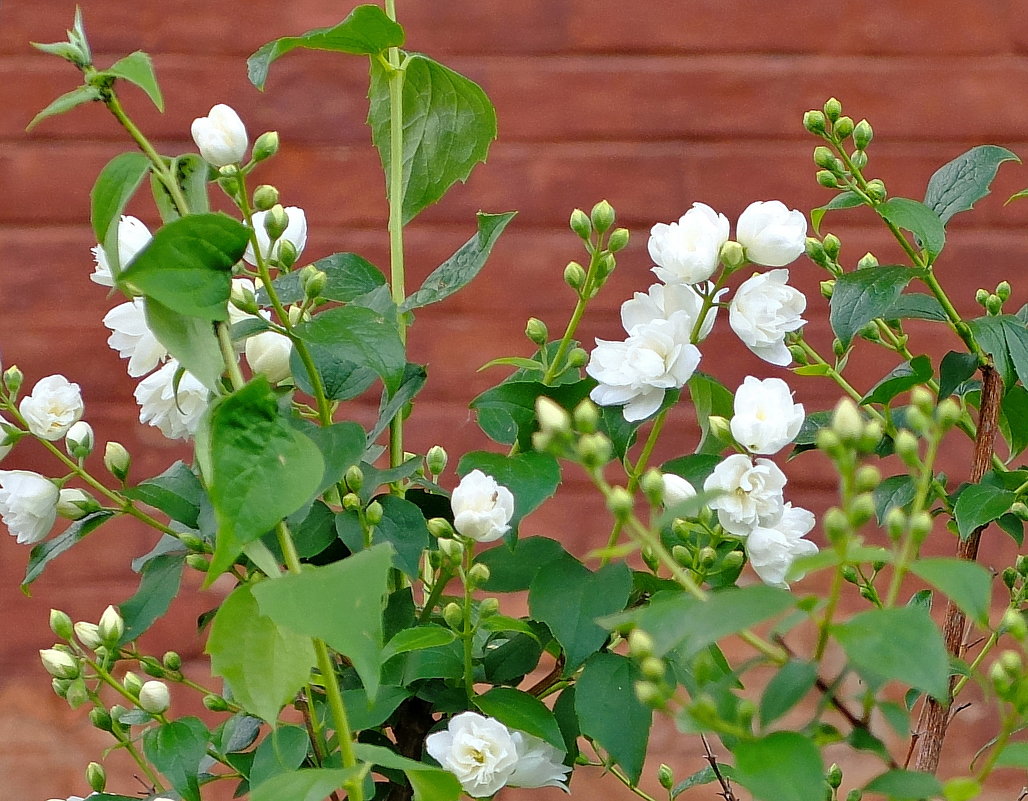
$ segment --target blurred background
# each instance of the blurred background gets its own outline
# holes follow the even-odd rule
[[[490,358],[531,353],[522,333],[528,315],[540,316],[558,336],[574,304],[561,276],[566,263],[583,255],[566,222],[572,209],[609,199],[634,238],[580,332],[587,348],[595,337],[619,338],[618,305],[653,282],[645,244],[650,225],[676,219],[695,201],[705,202],[734,220],[751,201],[777,198],[806,212],[834,196],[814,182],[813,138],[801,128],[802,113],[835,94],[855,121],[867,117],[876,131],[866,175],[883,179],[891,195],[920,198],[933,171],[975,144],[993,143],[1028,155],[1028,17],[1020,0],[899,0],[875,3],[732,0],[628,3],[611,0],[399,0],[409,49],[424,52],[479,82],[498,108],[499,136],[485,165],[407,228],[411,288],[474,233],[474,212],[519,210],[482,275],[460,294],[419,312],[411,337],[411,359],[429,365],[429,384],[417,401],[406,444],[413,451],[442,443],[453,455],[490,446],[467,409],[469,399],[504,376],[501,370],[475,371]],[[284,204],[304,207],[311,235],[302,261],[351,250],[387,268],[383,178],[365,125],[367,62],[357,57],[297,50],[274,65],[264,94],[246,81],[245,58],[267,40],[338,23],[353,5],[326,0],[177,0],[80,0],[96,63],[102,67],[139,48],[152,54],[168,108],[162,116],[131,86],[121,92],[128,111],[165,155],[192,151],[188,124],[222,101],[237,109],[252,135],[277,128],[282,150],[254,179],[278,186]],[[125,365],[107,346],[101,318],[118,300],[87,279],[92,270],[89,189],[102,166],[130,143],[102,106],[82,107],[24,132],[32,115],[80,81],[73,66],[30,49],[29,41],[60,41],[74,16],[74,0],[9,0],[0,7],[0,349],[4,366],[18,363],[30,384],[57,371],[80,383],[99,443],[115,438],[131,450],[137,480],[158,473],[188,451],[139,424]],[[51,566],[26,598],[18,589],[29,553],[7,536],[0,538],[0,608],[7,623],[0,644],[0,801],[87,794],[81,771],[107,741],[53,694],[35,653],[53,642],[46,620],[51,605],[89,621],[136,591],[129,561],[150,549],[155,536],[132,525],[111,524]],[[974,291],[1009,277],[1013,285],[1012,312],[1028,299],[1023,281],[1028,203],[1002,204],[1028,183],[1028,169],[1007,163],[988,198],[954,221],[937,270],[962,313],[977,316]],[[522,534],[546,534],[581,556],[604,540],[610,524],[580,477],[570,470],[556,504],[528,519]],[[723,319],[705,345],[703,368],[734,388],[746,374],[787,377],[809,412],[829,407],[838,395],[826,379],[796,377],[760,361],[739,344]],[[841,237],[846,265],[872,250],[883,263],[900,258],[885,229],[860,210],[830,214],[822,228]],[[154,649],[174,648],[202,668],[195,617],[218,602],[214,593],[179,600],[148,641]],[[788,499],[819,512],[833,501],[823,460],[810,454],[788,464]],[[663,725],[655,729],[646,787],[663,760],[682,778],[705,765],[697,746]],[[791,269],[791,282],[808,293],[808,338],[830,351],[820,270],[802,258]],[[984,742],[983,713],[970,707],[943,760],[957,771]],[[691,453],[697,439],[690,408],[676,410],[661,457]],[[852,358],[853,383],[863,391],[896,365],[866,347]],[[959,342],[940,327],[910,325],[916,347],[936,359]],[[56,466],[30,443],[23,443],[3,465],[53,474]],[[631,798],[630,792],[594,771],[579,771],[572,794],[583,796],[601,780],[606,798]],[[981,556],[985,564],[1002,564],[1014,548],[1007,535],[989,530]],[[957,443],[942,466],[957,481],[967,474],[970,447]],[[157,214],[142,193],[129,210],[155,228]],[[377,398],[346,409],[359,422],[373,419]],[[995,798],[1015,798],[1025,776],[1009,772],[1010,793]],[[951,552],[950,536],[940,531],[940,551]]]

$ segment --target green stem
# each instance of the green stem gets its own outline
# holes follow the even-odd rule
[[[475,697],[473,667],[473,645],[474,629],[471,618],[472,604],[472,588],[468,575],[471,569],[473,561],[473,541],[464,541],[463,568],[464,596],[463,601],[463,630],[462,634],[465,687],[469,701]]]
[[[430,593],[419,616],[419,623],[425,623],[429,618],[440,597],[444,591],[447,584],[452,578],[453,574],[444,568],[440,572],[432,586]]]
[[[583,317],[589,302],[594,296],[594,286],[597,272],[603,252],[601,237],[595,248],[589,243],[585,244],[590,253],[590,261],[585,280],[582,285],[577,291],[578,300],[552,359],[541,381],[545,385],[549,385],[564,368],[564,362],[578,327]]]
[[[245,386],[246,381],[240,369],[231,339],[230,328],[228,322],[218,322],[215,326],[222,357],[233,388],[237,390]]]

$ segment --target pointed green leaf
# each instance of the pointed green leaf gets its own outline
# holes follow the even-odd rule
[[[913,562],[910,567],[911,572],[920,577],[941,591],[948,597],[971,619],[982,625],[987,626],[991,595],[992,575],[986,568],[977,563],[951,557],[924,558]]]
[[[946,233],[944,225],[938,213],[924,204],[910,199],[896,197],[877,205],[876,209],[882,217],[896,226],[912,232],[918,240],[918,245],[928,253],[930,263],[939,254],[945,245]]]
[[[310,742],[306,729],[298,726],[281,726],[271,731],[254,751],[253,760],[247,778],[252,789],[276,775],[294,771],[300,767],[307,755]]]
[[[955,351],[949,351],[941,360],[939,370],[939,400],[949,397],[959,385],[973,376],[978,366],[977,359],[973,354]]]
[[[508,727],[524,732],[543,740],[563,751],[564,743],[559,726],[552,712],[538,698],[518,689],[507,687],[496,687],[474,698],[474,703],[485,715],[495,718]]]
[[[1001,164],[1006,161],[1021,161],[1016,155],[1005,148],[993,145],[982,145],[973,148],[944,165],[935,172],[929,181],[923,203],[938,214],[944,224],[955,214],[972,209],[975,202],[989,194],[989,188]]]
[[[388,661],[392,656],[401,653],[446,645],[454,641],[456,635],[452,631],[441,626],[432,624],[402,630],[392,637],[383,649],[382,654],[382,663]]]
[[[478,233],[467,242],[426,278],[419,289],[408,297],[401,306],[401,311],[408,311],[441,301],[469,283],[482,269],[495,243],[510,221],[516,216],[516,212],[497,214],[486,214],[479,211],[477,215]]]
[[[965,540],[977,529],[997,519],[1008,511],[1016,499],[1015,492],[988,484],[976,484],[968,486],[961,491],[954,506],[954,517],[956,521],[960,538]]]
[[[210,655],[212,673],[225,679],[231,688],[234,699],[248,711],[274,725],[280,711],[310,679],[311,670],[317,661],[310,638],[278,625],[273,619],[261,613],[250,586],[244,585],[234,590],[222,603],[214,617],[205,652]]]
[[[332,793],[362,779],[364,767],[356,766],[352,768],[342,769],[312,768],[276,775],[252,790],[250,797],[252,801],[324,801]]]
[[[427,370],[423,365],[407,364],[405,368],[402,383],[396,392],[389,399],[384,398],[380,407],[379,416],[374,426],[367,434],[366,442],[369,447],[388,427],[397,414],[401,413],[404,409],[421,390],[427,381]]]
[[[513,548],[504,543],[483,552],[478,556],[477,561],[486,565],[490,571],[490,577],[482,588],[488,592],[512,592],[528,590],[534,577],[542,567],[551,562],[570,556],[560,543],[552,539],[536,536],[518,539]]]
[[[497,133],[495,110],[482,89],[472,81],[424,55],[414,53],[405,58],[402,105],[403,132],[402,185],[402,217],[405,225],[424,208],[438,201],[454,183],[466,180],[475,164],[485,160],[490,145]],[[391,164],[389,77],[384,65],[372,59],[369,122],[374,143],[379,151],[389,187]]]
[[[383,495],[377,499],[383,508],[383,518],[375,528],[372,543],[389,543],[395,551],[395,566],[413,580],[419,575],[421,556],[429,544],[430,537],[425,516],[417,505],[408,500],[391,495]],[[355,513],[347,512],[336,516],[336,528],[339,538],[352,550],[360,550],[363,546],[364,537],[363,528]]]
[[[363,761],[371,764],[404,772],[412,786],[415,801],[457,801],[461,794],[460,784],[453,774],[440,768],[403,757],[386,748],[366,743],[359,743],[354,746],[355,755]]]
[[[217,391],[220,385],[220,379],[224,371],[224,361],[211,320],[179,314],[153,298],[145,298],[145,315],[148,327],[156,338],[181,365],[188,372],[210,390]]]
[[[47,565],[54,559],[71,548],[86,536],[115,515],[114,512],[102,510],[86,516],[72,523],[64,532],[33,547],[30,553],[25,575],[22,581],[21,590],[28,595],[28,586],[40,576]]]
[[[943,790],[941,783],[934,775],[928,773],[895,769],[880,775],[870,781],[865,787],[864,791],[884,795],[892,801],[921,801],[925,799],[937,798],[942,796]]]
[[[145,92],[159,111],[163,112],[164,106],[160,88],[157,82],[153,64],[149,55],[141,51],[137,51],[119,60],[105,70],[102,74],[110,75],[127,81],[137,86]]]
[[[326,274],[325,286],[319,294],[323,298],[347,303],[384,285],[385,279],[381,271],[368,261],[353,253],[337,253],[312,262],[313,267]],[[293,271],[279,276],[272,283],[280,302],[286,304],[301,302],[305,297],[302,271]],[[258,304],[265,306],[270,305],[270,297],[266,288],[261,287],[256,296]]]
[[[402,27],[388,17],[380,7],[373,5],[361,5],[354,9],[344,21],[333,27],[315,29],[295,37],[284,37],[265,44],[247,59],[248,78],[260,90],[264,89],[271,63],[290,51],[299,48],[333,51],[359,55],[375,55],[389,48],[402,46],[404,42],[404,32]]]
[[[939,322],[944,322],[948,319],[944,309],[934,296],[923,293],[902,293],[894,304],[884,312],[882,316],[885,320],[908,319],[921,319]]]
[[[1002,413],[1000,422],[1004,437],[1009,445],[1011,458],[1016,457],[1028,446],[1028,391],[1022,385],[1015,385],[1008,390],[1002,399],[1001,406]]]
[[[90,85],[84,85],[62,95],[54,100],[45,108],[34,116],[26,128],[28,132],[44,119],[64,113],[80,105],[101,99],[98,87]]]
[[[201,721],[193,716],[162,724],[156,728],[147,730],[143,736],[143,744],[146,757],[168,780],[184,801],[200,801],[199,781],[200,765],[205,756],[210,733]]]
[[[144,154],[132,151],[120,154],[107,163],[97,178],[91,192],[91,221],[96,240],[105,244],[112,225],[116,225],[128,202],[138,189],[150,168],[150,163]]]
[[[817,677],[817,666],[812,663],[794,659],[781,666],[768,683],[761,697],[759,713],[762,726],[766,726],[779,718],[791,709],[814,687]]]
[[[854,336],[869,322],[886,314],[900,296],[903,290],[913,279],[923,274],[920,270],[901,266],[879,266],[843,274],[836,281],[830,304],[830,325],[844,347],[848,348]]]
[[[280,624],[302,634],[321,639],[338,652],[349,658],[366,688],[369,698],[374,699],[378,687],[382,647],[382,616],[389,572],[392,565],[393,550],[389,545],[378,545],[340,561],[261,583],[253,589],[262,612]]]
[[[826,784],[824,777],[825,772],[820,752],[811,739],[797,732],[774,732],[761,739],[740,741],[733,750],[736,761],[735,779],[751,792],[756,801],[810,801],[824,797]]]
[[[715,378],[702,372],[695,372],[688,382],[689,393],[695,407],[697,421],[700,427],[701,439],[695,450],[698,453],[720,453],[728,445],[715,436],[709,426],[709,416],[723,416],[731,419],[733,412],[734,395]]]
[[[181,581],[185,558],[184,554],[167,554],[153,558],[144,565],[138,590],[132,597],[120,605],[120,611],[125,623],[125,630],[121,640],[122,644],[131,642],[150,628],[153,623],[165,613],[178,593]]]
[[[826,205],[813,209],[810,214],[811,221],[813,228],[816,233],[820,233],[820,225],[825,215],[828,211],[840,209],[851,208],[864,205],[862,198],[853,192],[847,191],[836,196]]]
[[[886,405],[897,396],[917,385],[926,383],[934,376],[929,356],[916,356],[908,362],[900,365],[883,378],[859,401],[863,404],[877,403]]]
[[[149,243],[117,277],[120,288],[132,287],[180,314],[216,321],[228,320],[227,306],[230,293],[231,269],[241,258],[249,238],[249,228],[222,213],[192,215],[171,222],[159,229]]]
[[[903,508],[913,501],[916,493],[916,485],[909,473],[885,478],[873,491],[873,497],[875,502],[876,514],[879,525],[883,523],[886,516],[891,509],[897,507]]]
[[[548,386],[536,381],[514,381],[502,383],[477,395],[469,405],[477,414],[478,424],[491,439],[502,444],[510,445],[516,441],[522,451],[532,450],[531,435],[537,428],[535,417],[535,405],[537,398],[544,395],[554,400],[569,412],[588,395],[594,383],[590,380],[581,380],[574,383]]]

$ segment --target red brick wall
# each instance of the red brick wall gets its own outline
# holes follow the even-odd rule
[[[805,211],[830,199],[813,181],[812,140],[799,125],[802,113],[834,93],[854,117],[868,116],[876,131],[868,174],[884,178],[892,194],[919,197],[932,170],[972,145],[991,141],[1028,155],[1028,18],[1018,0],[935,0],[892,0],[887,3],[756,2],[752,0],[628,3],[611,0],[400,0],[409,46],[438,58],[480,82],[498,107],[501,133],[486,165],[408,228],[411,287],[470,235],[474,211],[520,210],[486,271],[466,293],[419,313],[410,348],[414,359],[429,362],[430,382],[418,403],[409,439],[413,449],[440,442],[455,452],[488,445],[466,411],[467,400],[501,375],[474,371],[489,358],[528,351],[520,331],[531,313],[559,331],[571,304],[560,277],[565,262],[580,255],[565,222],[571,209],[607,197],[636,237],[583,335],[616,336],[619,302],[651,282],[644,238],[651,223],[677,218],[693,201],[704,201],[734,218],[751,200],[777,198]],[[85,19],[99,65],[139,48],[152,53],[169,108],[160,116],[132,89],[125,91],[126,106],[165,153],[189,151],[188,123],[219,101],[237,108],[253,135],[274,127],[282,134],[282,153],[259,175],[280,188],[284,202],[307,209],[312,259],[339,250],[356,250],[382,266],[386,261],[383,185],[364,121],[367,65],[359,58],[297,51],[275,65],[263,95],[246,82],[244,58],[269,38],[336,23],[350,6],[327,0],[183,0],[173,3],[82,0]],[[5,365],[21,364],[28,381],[59,371],[83,384],[88,416],[102,439],[119,439],[133,451],[140,476],[156,473],[182,452],[151,429],[140,430],[123,362],[107,347],[100,319],[112,302],[87,277],[91,270],[88,192],[100,167],[128,144],[102,108],[82,108],[24,133],[32,114],[78,81],[73,68],[29,49],[27,42],[60,40],[74,13],[73,0],[11,0],[0,7],[0,271],[0,351]],[[127,525],[101,530],[90,543],[54,565],[27,600],[17,590],[27,553],[5,536],[0,541],[0,605],[9,623],[0,654],[0,757],[0,799],[64,795],[83,786],[73,771],[51,766],[53,726],[65,726],[34,653],[51,642],[45,622],[48,606],[59,604],[77,617],[95,619],[106,603],[124,600],[135,588],[126,562],[147,549],[151,535]],[[973,292],[1012,274],[1017,305],[1027,299],[1016,268],[1023,264],[1028,203],[1003,208],[1002,200],[1028,183],[1024,169],[1006,165],[993,195],[955,223],[938,269],[963,310],[973,314]],[[730,383],[747,374],[783,374],[749,355],[724,327],[707,342],[707,365]],[[852,262],[870,248],[884,261],[896,253],[866,215],[850,213],[827,219]],[[584,552],[603,536],[604,518],[586,518],[569,532],[565,515],[539,514],[532,530],[562,537]],[[792,463],[793,498],[820,509],[829,502],[814,459]],[[810,338],[828,344],[816,269],[801,261],[792,280],[810,293]],[[185,653],[198,653],[191,622],[209,599],[184,601],[164,629]],[[809,408],[824,407],[835,397],[830,385],[810,379],[794,383]],[[53,471],[38,451],[22,444],[4,465]],[[865,369],[855,383],[865,388],[890,367],[873,354],[853,360]],[[684,453],[693,441],[686,409],[676,417]],[[570,503],[584,504],[585,487],[572,478],[563,491]],[[952,474],[962,475],[966,453],[950,454]],[[955,344],[935,337],[926,350],[938,355]],[[691,752],[676,765],[682,773],[699,766]],[[132,210],[152,224],[153,209],[139,202]],[[16,715],[36,709],[33,725],[20,725]]]

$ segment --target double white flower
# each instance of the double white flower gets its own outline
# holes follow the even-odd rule
[[[136,255],[150,242],[152,235],[144,223],[132,216],[122,216],[119,221],[117,232],[118,261],[120,270],[124,270]],[[98,243],[92,250],[94,256],[95,266],[94,272],[89,278],[94,282],[101,285],[110,287],[114,285],[114,280],[110,265],[109,257],[102,244]]]
[[[497,540],[510,530],[509,523],[514,513],[514,497],[510,491],[480,470],[476,469],[464,476],[452,493],[451,504],[454,515],[454,527],[458,533],[475,541],[484,543]]]
[[[188,372],[183,373],[176,390],[173,379],[180,363],[171,358],[164,366],[141,381],[135,391],[134,396],[140,408],[139,422],[156,426],[168,439],[188,439],[194,436],[208,404],[208,390]]]
[[[792,393],[787,383],[779,378],[758,379],[749,375],[736,391],[734,399],[734,414],[729,425],[733,438],[751,453],[768,455],[776,453],[796,438],[804,420],[804,406],[793,402]]]
[[[805,248],[807,225],[804,215],[799,210],[790,210],[779,200],[752,202],[740,215],[737,225],[737,241],[744,247],[746,258],[753,263],[770,267],[781,267],[787,265],[803,254]]]
[[[729,238],[730,224],[726,217],[703,203],[695,203],[677,222],[655,224],[651,229],[648,245],[649,253],[655,264],[653,271],[661,280],[669,284],[675,283],[694,284],[706,281],[712,276],[718,265],[721,248]]]
[[[729,321],[733,330],[750,350],[761,359],[778,366],[788,366],[793,357],[784,342],[786,334],[800,328],[805,322],[801,316],[806,307],[806,298],[801,292],[787,285],[788,273],[787,269],[776,269],[762,274],[756,274],[742,283],[729,304]]]
[[[511,730],[497,720],[472,712],[465,712],[451,718],[446,729],[429,735],[425,742],[427,752],[445,769],[455,775],[468,795],[474,798],[485,798],[493,795],[505,786],[528,788],[558,787],[567,791],[565,780],[570,768],[562,764],[563,754],[557,748],[534,736]]]
[[[729,533],[739,537],[745,537],[757,526],[769,527],[778,523],[782,516],[784,508],[783,490],[787,480],[785,475],[770,459],[758,458],[752,461],[749,456],[742,454],[732,454],[719,463],[704,484],[704,491],[720,493],[710,501],[710,508],[717,510],[719,524]]]
[[[120,358],[129,359],[127,371],[130,377],[140,377],[150,372],[168,357],[168,351],[158,340],[149,327],[145,315],[145,304],[142,298],[136,297],[111,309],[103,318],[104,325],[112,331],[107,341],[109,346],[119,353]]]
[[[792,507],[791,503],[785,503],[779,521],[772,527],[756,526],[743,542],[750,563],[757,575],[766,583],[773,586],[787,587],[786,577],[796,558],[813,555],[818,552],[817,545],[803,538],[814,526],[815,516],[806,509]]]
[[[60,492],[57,486],[47,478],[34,472],[21,470],[0,471],[0,515],[10,534],[16,537],[19,544],[34,544],[45,538],[55,523]]]
[[[64,437],[73,425],[81,419],[84,409],[79,385],[69,382],[63,375],[51,375],[39,380],[35,385],[29,395],[23,398],[19,405],[19,411],[24,418],[30,433],[44,440],[55,441]]]

